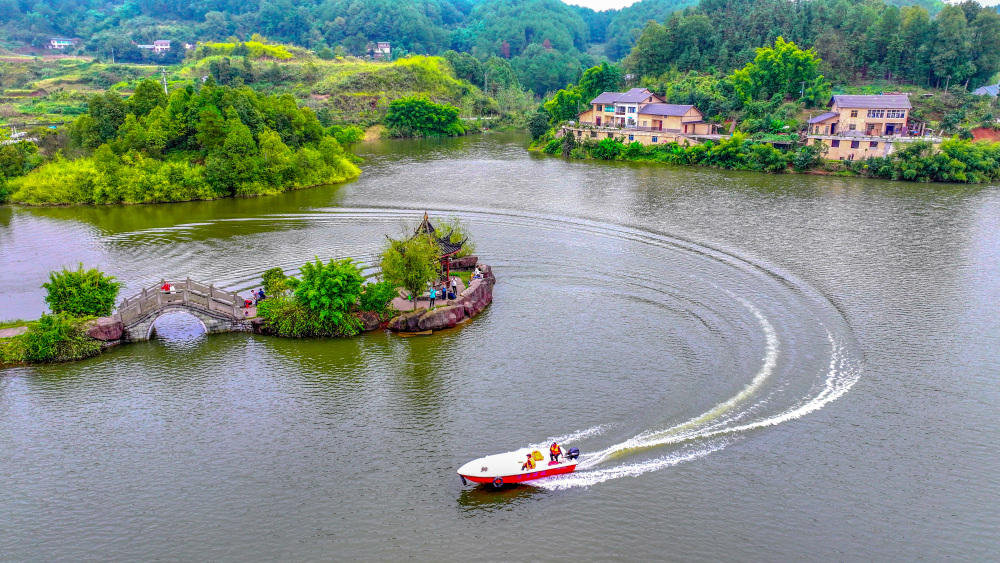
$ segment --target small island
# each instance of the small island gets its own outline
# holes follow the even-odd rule
[[[377,275],[366,281],[361,265],[350,259],[306,262],[296,278],[287,276],[279,267],[263,272],[261,288],[246,296],[194,280],[161,280],[114,305],[122,284],[97,269],[84,270],[82,263],[78,269],[51,273],[45,300],[51,311],[35,321],[0,321],[0,365],[70,361],[92,357],[109,347],[148,340],[155,335],[155,321],[163,315],[182,312],[197,318],[207,333],[244,332],[287,338],[342,338],[382,329],[406,335],[425,334],[455,326],[476,316],[491,303],[495,278],[490,266],[480,262],[460,220],[442,221],[436,229],[425,212],[422,222],[405,241],[387,238]]]

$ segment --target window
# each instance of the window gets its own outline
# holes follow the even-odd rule
[[[879,144],[878,142],[873,141],[871,142],[870,143],[870,148],[877,148]]]
[[[831,147],[836,148],[840,146],[840,140],[832,140],[831,143]]]
[[[607,133],[607,138],[613,138],[613,133],[609,133],[611,132]]]
[[[851,147],[852,149],[856,149],[860,147],[860,141],[852,141],[851,143]]]
[[[658,138],[657,136],[653,136],[651,140],[653,144],[658,142]]]
[[[856,124],[852,123],[850,124],[849,125],[849,130],[854,131],[852,130],[856,130]]]
[[[613,105],[606,105],[605,107],[605,111],[608,112],[613,112],[615,108],[614,107]]]
[[[590,132],[590,137],[592,138],[596,138],[597,134],[597,132],[593,131]]]
[[[879,109],[870,109],[867,113],[867,118],[885,118],[885,110]]]
[[[628,113],[634,113],[636,112],[636,108],[634,107],[628,107]]]
[[[905,117],[905,110],[886,110],[886,118],[897,119],[901,119]]]
[[[577,137],[581,137],[582,135],[582,131],[580,130],[578,130],[576,131]]]
[[[641,124],[642,127],[647,127],[648,125],[648,121],[644,120],[643,120]]]
[[[858,110],[851,110],[850,117],[854,118],[858,117]]]
[[[629,141],[634,141],[634,135],[631,134],[627,136]]]

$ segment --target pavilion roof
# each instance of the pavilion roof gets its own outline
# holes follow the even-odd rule
[[[435,238],[439,248],[441,258],[457,253],[463,246],[466,241],[464,240],[455,243],[451,242],[453,231],[449,231],[445,236],[438,236],[438,232],[434,227],[429,220],[428,214],[425,212],[423,219],[419,226],[415,230],[414,235],[427,234]]]

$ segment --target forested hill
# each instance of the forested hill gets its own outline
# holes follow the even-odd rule
[[[907,53],[910,48],[932,50],[930,36],[903,38],[903,46],[835,42],[873,36],[868,30],[886,11],[882,0],[760,0],[642,0],[624,9],[599,12],[553,0],[197,0],[0,0],[0,42],[10,50],[22,50],[28,44],[40,49],[53,37],[79,38],[82,42],[72,53],[108,58],[113,51],[118,61],[133,62],[157,57],[134,46],[162,39],[190,42],[225,40],[232,37],[247,41],[253,34],[319,51],[330,49],[330,53],[363,54],[371,41],[390,41],[396,57],[409,53],[438,54],[451,49],[472,54],[482,61],[492,56],[507,57],[522,83],[539,94],[557,89],[577,80],[581,71],[606,57],[616,61],[629,54],[647,21],[668,22],[679,9],[691,12],[681,20],[685,31],[699,35],[680,37],[687,55],[680,67],[703,65],[730,66],[752,59],[752,51],[780,33],[831,54],[841,67],[868,73],[872,61],[885,59],[884,51]],[[888,0],[889,4],[922,5],[930,19],[945,5],[938,0]],[[691,50],[691,40],[697,43],[697,57]],[[875,56],[866,52],[874,48],[880,51]]]
[[[736,69],[753,60],[759,46],[772,44],[779,36],[804,48],[813,48],[823,61],[827,80],[842,84],[874,79],[893,80],[933,87],[968,83],[974,87],[989,82],[1000,69],[1000,17],[995,8],[985,8],[973,1],[945,6],[933,20],[925,8],[918,6],[899,7],[879,2],[849,2],[842,0],[701,0],[697,8],[672,14],[664,24],[649,22],[625,63],[626,68],[640,76],[658,76],[668,71],[701,71],[714,68],[725,71]]]

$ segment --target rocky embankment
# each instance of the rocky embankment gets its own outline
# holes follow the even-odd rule
[[[418,332],[451,328],[467,319],[471,319],[492,302],[495,279],[490,266],[477,262],[475,257],[470,256],[465,262],[453,261],[452,269],[460,269],[478,267],[483,278],[472,280],[470,284],[456,299],[443,301],[442,305],[431,310],[424,308],[402,314],[389,321],[388,329],[399,332]]]

